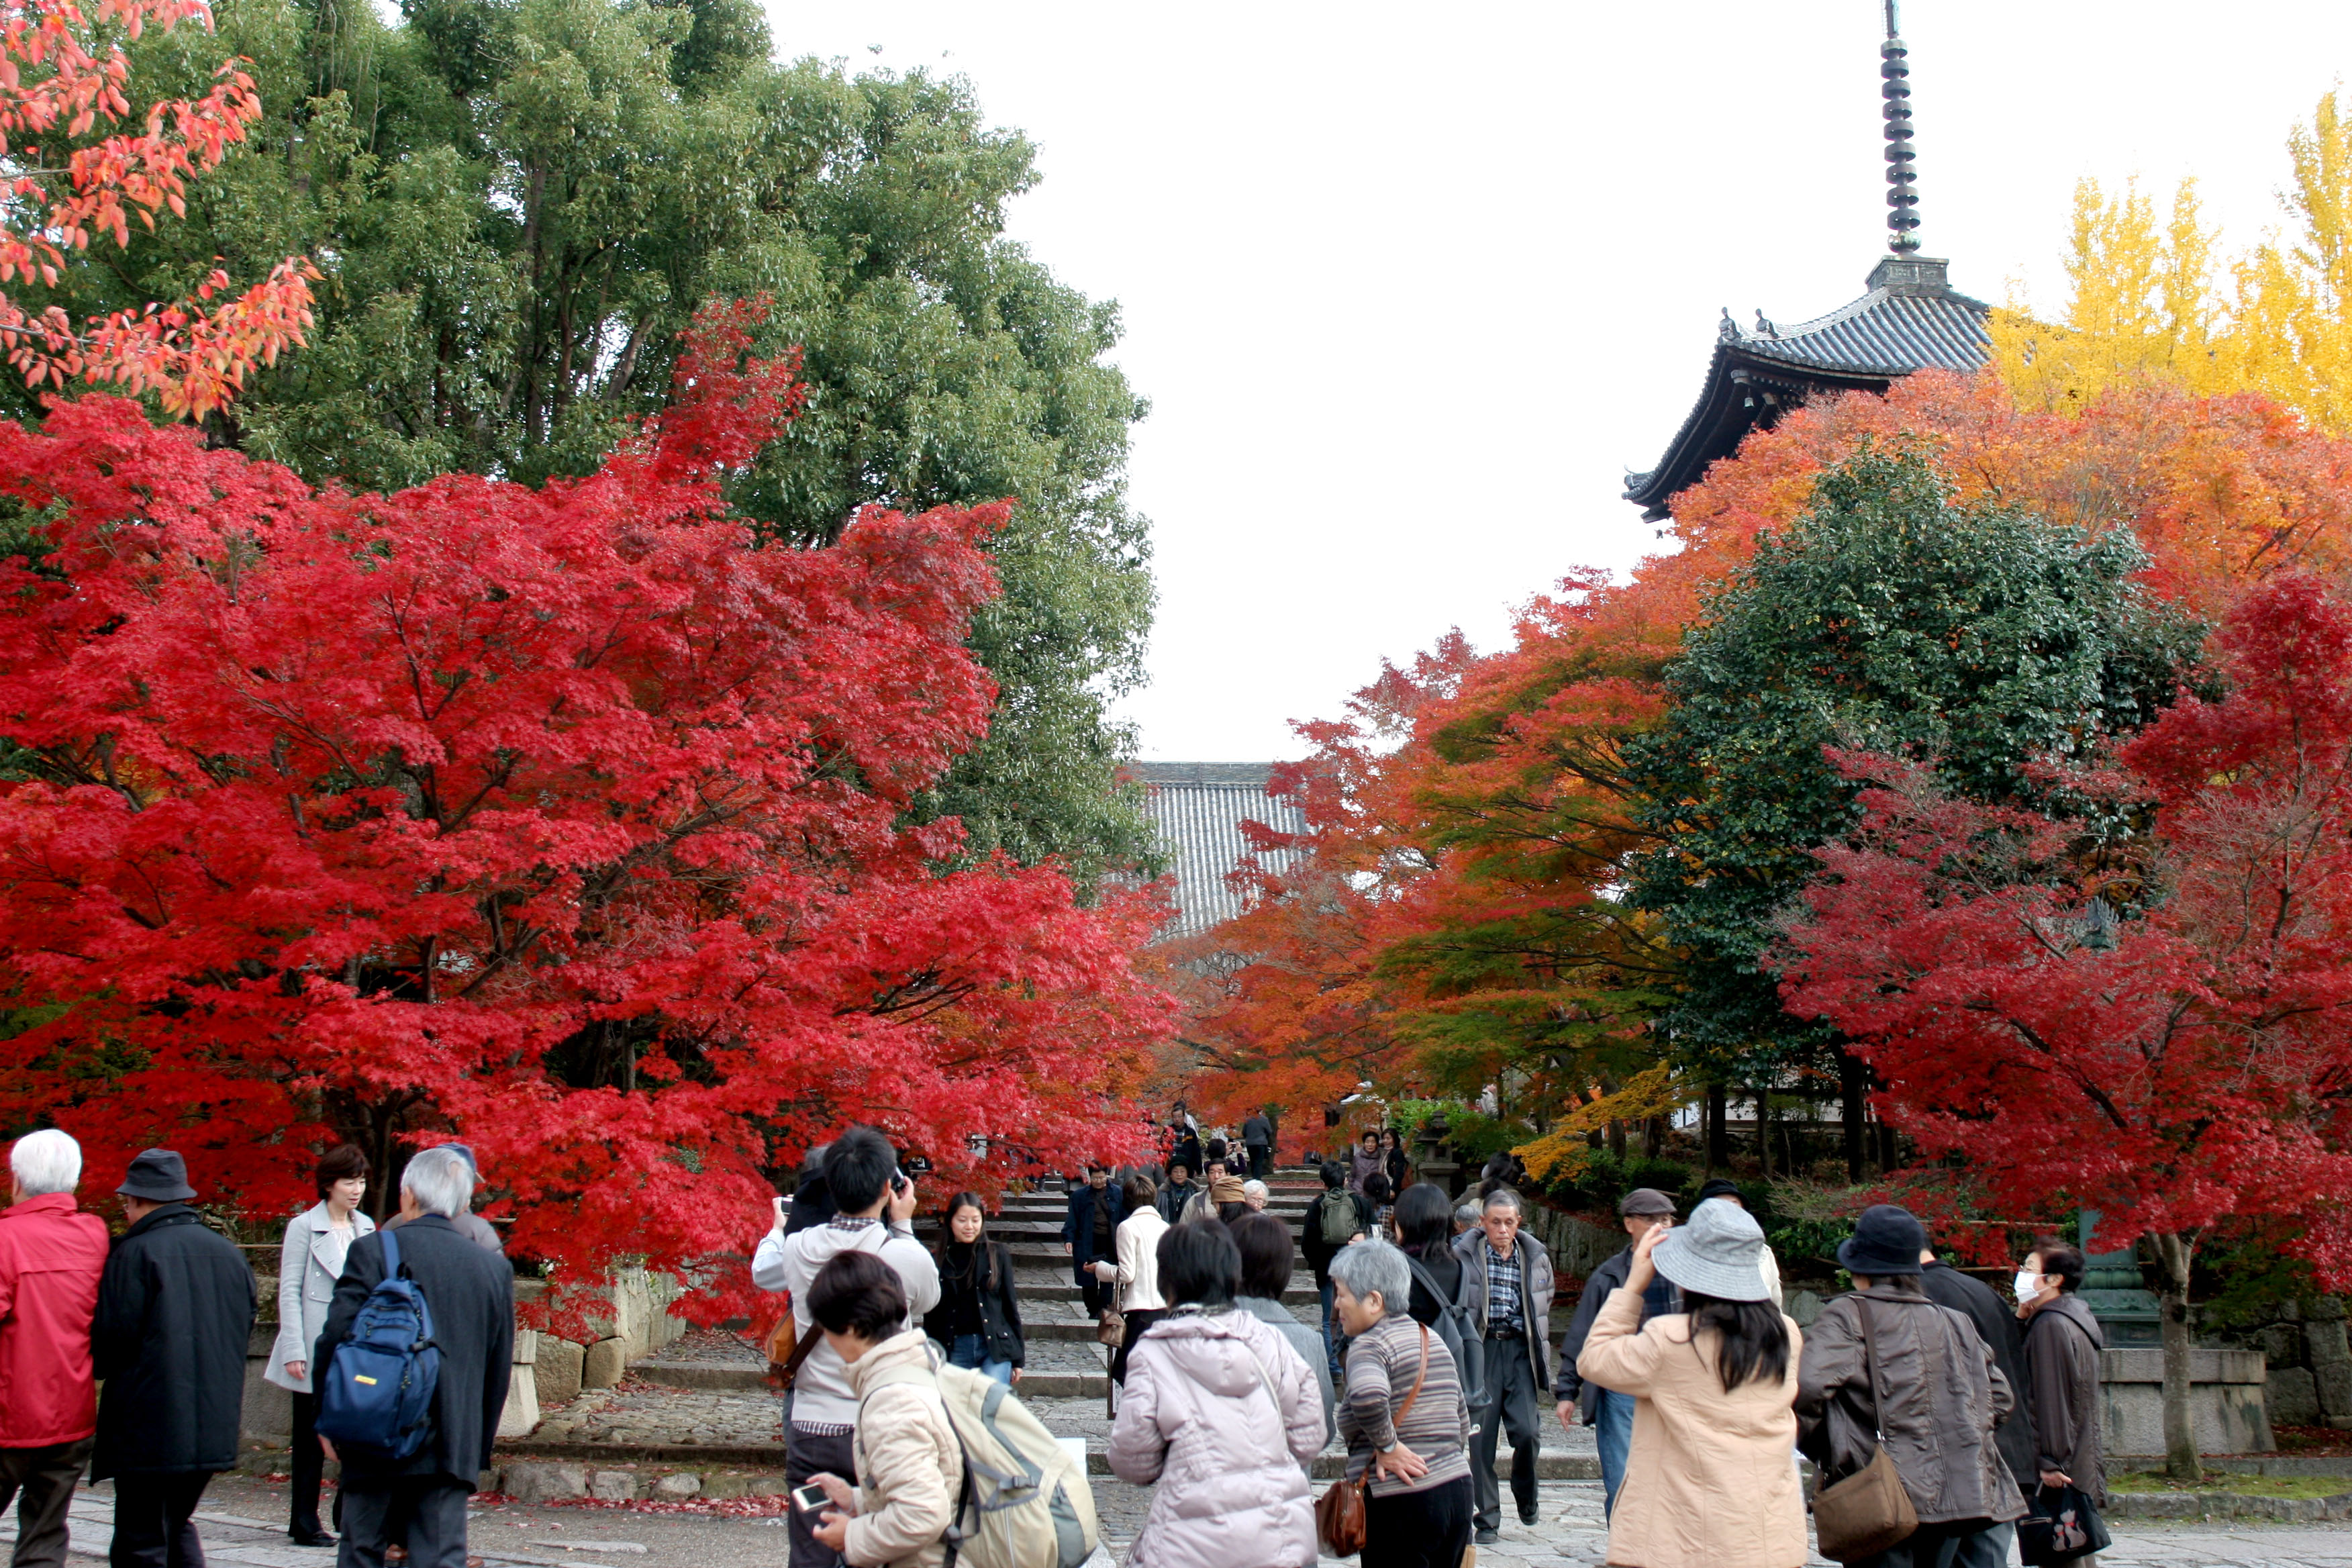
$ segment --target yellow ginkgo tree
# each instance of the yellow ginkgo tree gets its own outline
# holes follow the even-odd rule
[[[2116,382],[2151,374],[2170,379],[2202,395],[2255,392],[2286,404],[2322,429],[2352,432],[2352,131],[2331,91],[2288,139],[2293,184],[2283,195],[2291,229],[2226,260],[2218,256],[2215,233],[2203,226],[2195,181],[2181,182],[2166,218],[2135,184],[2111,198],[2094,179],[2077,184],[2068,263],[2069,296],[2056,320],[2040,320],[2021,307],[1995,311],[1991,326],[1995,364],[2021,405],[2063,413],[2080,408]]]

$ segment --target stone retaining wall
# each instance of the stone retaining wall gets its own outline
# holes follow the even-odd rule
[[[2222,1321],[2209,1314],[2201,1337],[2262,1352],[2268,1369],[2267,1403],[2271,1420],[2278,1424],[2352,1428],[2352,1345],[2347,1345],[2346,1300],[2325,1295],[2305,1302],[2283,1301],[2245,1318]]]

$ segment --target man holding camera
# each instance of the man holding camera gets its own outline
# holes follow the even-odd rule
[[[827,1260],[847,1251],[873,1252],[896,1272],[908,1299],[908,1322],[917,1322],[940,1302],[940,1289],[936,1261],[914,1238],[911,1223],[918,1201],[914,1183],[898,1171],[895,1152],[882,1133],[860,1126],[842,1135],[826,1154],[824,1174],[838,1213],[826,1224],[784,1235],[782,1200],[775,1202],[775,1225],[756,1251],[751,1276],[761,1289],[791,1291],[797,1332],[803,1342],[818,1333],[810,1310],[809,1288]],[[858,1409],[845,1362],[829,1344],[818,1343],[801,1364],[792,1387],[786,1468],[788,1485],[797,1488],[816,1475],[831,1473],[856,1484],[852,1438]],[[836,1554],[813,1535],[813,1516],[795,1509],[790,1513],[790,1568],[831,1568]]]

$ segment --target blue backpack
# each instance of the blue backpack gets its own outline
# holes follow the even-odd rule
[[[414,1456],[428,1437],[440,1361],[429,1308],[418,1284],[404,1274],[394,1231],[381,1230],[385,1274],[362,1304],[346,1338],[338,1344],[318,1386],[317,1433],[367,1458],[400,1461]]]

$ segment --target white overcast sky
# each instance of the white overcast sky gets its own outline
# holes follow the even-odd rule
[[[967,76],[992,122],[1022,129],[1039,145],[1043,183],[1013,206],[1011,230],[1067,283],[1122,304],[1127,335],[1116,357],[1153,411],[1133,436],[1132,500],[1152,521],[1160,601],[1146,689],[1125,703],[1148,760],[1263,760],[1300,754],[1290,721],[1337,714],[1349,691],[1457,625],[1483,649],[1506,639],[1510,608],[1580,563],[1625,570],[1657,541],[1619,493],[1624,469],[1649,468],[1696,395],[1720,308],[1794,322],[1850,301],[1884,246],[1877,0],[1413,5],[998,3],[994,0],[772,0],[778,51]],[[1956,285],[1999,302],[2015,280],[2045,303],[2058,297],[2069,203],[2078,175],[2168,191],[2183,174],[2200,177],[2210,216],[2238,240],[2277,223],[2286,132],[2352,65],[2352,5],[2293,0],[1910,0],[1903,7],[1920,150],[1924,254],[1950,258]]]

